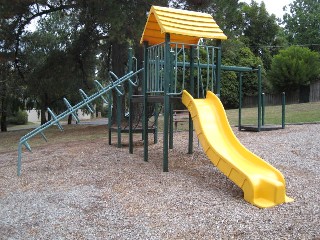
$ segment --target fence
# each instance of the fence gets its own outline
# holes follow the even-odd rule
[[[315,102],[320,101],[320,81],[317,81],[310,84],[310,92],[309,101],[311,102]]]
[[[268,106],[281,105],[282,101],[282,95],[280,94],[265,94],[265,98],[264,96],[265,101],[265,105]],[[242,104],[243,107],[257,107],[258,105],[258,96],[244,96]],[[286,104],[290,104],[299,103],[299,93],[297,90],[296,92],[286,93]]]
[[[309,92],[305,93],[309,95],[309,102],[316,102],[320,101],[320,81],[315,81],[310,84],[310,89],[308,86],[308,91]],[[286,92],[286,104],[292,104],[299,103],[303,100],[300,98],[302,98],[301,94],[305,94],[303,92],[299,92],[299,90],[292,92]],[[277,105],[281,105],[281,94],[265,94],[265,105],[268,106]],[[258,97],[256,96],[245,96],[244,95],[242,105],[243,103],[243,107],[257,107],[258,103]]]

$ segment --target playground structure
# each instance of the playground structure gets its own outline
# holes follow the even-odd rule
[[[188,153],[193,153],[193,131],[194,127],[201,143],[210,160],[228,177],[244,191],[244,199],[259,207],[269,207],[286,202],[293,201],[285,195],[285,182],[281,173],[245,148],[239,142],[233,134],[228,122],[222,105],[216,96],[220,96],[220,80],[222,71],[251,72],[257,72],[259,84],[259,106],[258,117],[260,123],[261,95],[261,68],[254,69],[248,67],[226,66],[221,65],[221,41],[228,39],[209,14],[152,6],[148,18],[141,40],[144,46],[144,64],[143,69],[132,71],[132,53],[129,54],[129,73],[120,78],[111,72],[111,74],[115,80],[105,87],[96,81],[97,92],[91,96],[87,96],[81,89],[80,91],[83,101],[73,106],[64,98],[68,110],[56,116],[49,108],[48,112],[52,115],[52,120],[27,134],[20,139],[18,150],[18,175],[21,175],[21,161],[22,145],[31,151],[27,140],[38,134],[46,138],[43,131],[52,125],[57,125],[61,131],[63,129],[59,121],[70,114],[79,122],[79,118],[73,113],[80,108],[86,107],[93,112],[92,102],[100,97],[111,107],[110,100],[103,97],[115,90],[119,96],[125,94],[121,90],[121,84],[129,83],[129,152],[133,153],[133,111],[132,104],[135,100],[143,103],[143,113],[141,130],[144,146],[144,161],[148,161],[148,135],[150,131],[154,133],[156,143],[157,131],[157,126],[151,130],[148,125],[149,116],[148,112],[148,104],[163,104],[163,171],[167,172],[169,168],[168,150],[173,148],[173,102],[182,98],[190,113],[189,120],[189,132]],[[131,79],[139,73],[143,73],[142,94],[138,96],[132,95],[132,88],[138,84]],[[215,39],[217,46],[209,46],[198,43],[201,38]],[[121,147],[121,136],[120,109],[117,118],[118,147]],[[111,143],[111,125],[109,120],[109,143]],[[207,99],[196,100],[192,97]],[[154,114],[155,122],[158,114]],[[210,154],[206,150],[210,148]]]

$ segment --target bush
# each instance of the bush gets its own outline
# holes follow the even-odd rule
[[[272,84],[274,89],[278,92],[289,91],[293,91],[298,89],[302,86],[309,86],[310,82],[314,81],[319,77],[320,73],[320,54],[309,49],[304,47],[292,46],[288,48],[280,51],[278,55],[274,56],[269,74],[270,80]]]
[[[18,112],[17,112],[12,116],[8,117],[8,123],[10,124],[23,125],[28,123],[28,115],[26,111],[23,111],[19,109]]]

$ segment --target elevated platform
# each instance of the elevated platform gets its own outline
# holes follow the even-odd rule
[[[147,98],[147,102],[150,103],[164,103],[164,96],[162,95],[148,95]],[[143,103],[143,95],[132,95],[131,101],[133,102],[131,103]],[[170,102],[180,102],[181,100],[181,96],[170,96]]]
[[[260,131],[270,131],[283,129],[281,125],[264,125],[260,127]],[[239,129],[239,130],[248,131],[258,132],[259,130],[257,125],[241,125]]]
[[[137,128],[133,128],[132,130],[132,133],[141,133],[143,132],[143,128],[141,127]],[[149,133],[154,133],[156,132],[156,128],[154,127],[150,128],[148,128],[147,131]],[[129,128],[121,128],[121,133],[129,133]],[[110,130],[112,132],[118,132],[118,128],[116,127],[111,127]]]

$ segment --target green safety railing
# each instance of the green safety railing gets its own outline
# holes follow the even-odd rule
[[[216,73],[218,52],[221,51],[221,48],[213,46],[189,44],[170,42],[170,59],[171,71],[170,73],[172,80],[170,84],[170,95],[180,95],[186,86],[187,72],[187,67],[189,70],[191,65],[190,60],[190,52],[193,48],[194,61],[192,64],[194,68],[195,72],[196,83],[198,87],[197,92],[198,96],[204,96],[204,93],[208,90],[213,91],[215,86],[217,83]],[[165,75],[165,43],[159,44],[148,47],[147,82],[147,93],[156,94],[160,94],[164,93]]]
[[[30,146],[28,142],[29,139],[39,134],[40,134],[45,141],[48,141],[43,131],[53,125],[57,125],[58,128],[62,131],[64,130],[62,126],[59,121],[63,119],[71,114],[77,123],[80,121],[76,113],[77,110],[82,108],[87,107],[92,114],[94,110],[92,103],[95,100],[100,97],[107,105],[110,99],[106,99],[103,95],[114,89],[119,93],[117,94],[123,94],[120,88],[124,82],[128,81],[132,85],[136,86],[136,83],[130,79],[135,76],[139,73],[144,70],[143,68],[134,72],[131,71],[119,79],[114,73],[110,72],[110,73],[116,80],[104,87],[98,81],[94,81],[95,87],[96,85],[97,92],[90,96],[88,96],[82,89],[78,89],[83,100],[74,106],[73,107],[65,97],[63,100],[67,107],[67,110],[57,115],[49,108],[47,109],[49,114],[51,115],[51,120],[42,125],[23,136],[20,140],[18,146],[18,152],[17,173],[19,177],[21,174],[21,167],[22,163],[21,159],[22,155],[22,147],[25,146],[27,150],[32,151]]]

